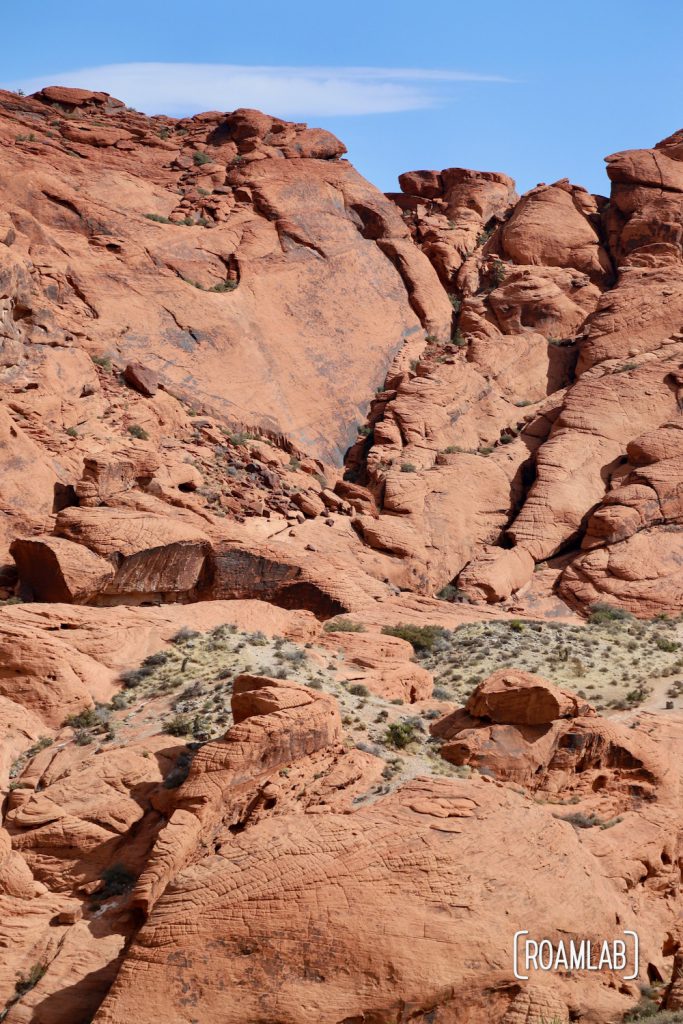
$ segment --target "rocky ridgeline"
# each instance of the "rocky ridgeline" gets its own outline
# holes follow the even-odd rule
[[[613,190],[609,202],[565,181],[539,186],[520,199],[506,175],[457,169],[402,174],[402,193],[385,198],[355,173],[333,135],[249,111],[203,114],[191,119],[147,118],[103,94],[49,88],[33,97],[0,96],[0,156],[10,168],[1,211],[3,432],[8,453],[4,499],[5,583],[27,597],[85,602],[198,599],[224,594],[220,552],[226,543],[258,549],[297,578],[306,563],[306,585],[281,600],[325,613],[360,599],[329,582],[343,565],[355,574],[360,591],[397,588],[430,595],[452,585],[474,602],[504,602],[533,590],[533,566],[563,555],[551,584],[576,609],[603,599],[646,617],[680,608],[680,397],[682,385],[681,137],[607,159]],[[124,520],[131,511],[153,515],[154,548],[180,582],[173,589]],[[180,572],[178,545],[193,540],[196,550]],[[94,509],[85,525],[69,523],[86,506]],[[239,597],[257,596],[249,573]],[[135,560],[136,572],[120,568],[121,557]]]
[[[27,98],[0,91],[0,589],[0,788],[0,1019],[9,1024],[156,1024],[161,1020],[218,1024],[356,1024],[408,1020],[441,1024],[608,1024],[665,1008],[672,1022],[683,1008],[679,876],[682,630],[683,136],[608,158],[609,200],[562,180],[519,197],[507,175],[454,168],[402,174],[400,193],[384,196],[356,174],[334,135],[248,110],[151,119],[103,93],[53,87]],[[529,924],[546,937],[613,937],[635,924],[641,937],[641,988],[611,972],[540,975],[522,986],[512,973],[512,935]]]

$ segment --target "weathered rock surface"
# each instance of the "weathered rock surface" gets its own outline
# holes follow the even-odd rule
[[[575,718],[581,713],[582,703],[574,694],[559,690],[543,679],[521,671],[501,669],[478,687],[467,702],[466,711],[474,717],[487,719],[495,723],[525,725],[546,725],[558,719]]]
[[[252,1022],[260,1017],[320,1024],[367,1017],[395,1016],[406,1005],[445,1024],[513,1021],[520,991],[512,976],[508,948],[513,934],[531,913],[543,935],[598,929],[607,936],[615,934],[614,914],[631,923],[632,912],[612,882],[595,870],[596,863],[569,826],[555,820],[529,800],[490,784],[424,778],[415,780],[387,799],[347,816],[334,813],[268,818],[182,873],[161,898],[130,950],[96,1021],[117,1024],[135,1014],[143,1024],[179,1013],[187,991],[196,993],[191,1012],[198,1021]],[[529,995],[537,1008],[557,1007],[566,1020],[568,1006],[593,1020],[617,1012],[624,998],[598,981],[588,994],[575,979],[561,979]],[[483,995],[476,975],[485,962],[491,988]],[[178,966],[170,977],[166,961],[172,949],[177,951]],[[280,935],[277,960],[271,954],[272,934]],[[240,1000],[225,1000],[225,990],[239,990]],[[476,915],[477,928],[471,933],[464,923]]]
[[[350,684],[357,682],[364,686],[372,693],[391,700],[399,699],[407,703],[428,699],[432,693],[432,677],[428,671],[415,663],[412,645],[398,637],[362,632],[342,632],[326,633],[323,644],[331,650],[343,652],[346,669],[346,680]]]
[[[669,981],[668,1005],[680,1007],[680,713],[655,695],[644,710],[601,719],[580,695],[510,666],[481,683],[461,709],[436,688],[417,648],[466,623],[531,614],[572,623],[598,601],[647,617],[683,609],[683,135],[609,158],[610,201],[563,180],[538,186],[520,199],[506,174],[453,168],[402,174],[401,193],[385,198],[355,172],[332,134],[249,110],[149,119],[103,93],[54,87],[28,98],[0,91],[0,501],[0,1017],[8,1024],[67,1024],[178,1021],[197,1024],[370,1024],[401,1019],[448,1024],[612,1024],[637,1002],[639,990],[613,973],[540,975],[522,986],[512,975],[511,936],[532,921],[541,936],[611,937],[638,922],[644,979]],[[217,667],[216,652],[227,636],[242,660]],[[287,676],[305,662],[307,686]],[[418,644],[382,632],[389,625]]]
[[[52,287],[63,291],[52,333],[76,331],[88,349],[128,363],[142,362],[168,389],[237,423],[287,434],[315,454],[340,459],[355,420],[405,338],[422,328],[444,335],[450,326],[450,306],[427,259],[414,247],[395,207],[341,159],[345,147],[328,132],[290,124],[252,110],[209,114],[179,121],[147,118],[112,102],[66,103],[45,92],[20,102],[8,92],[0,95],[0,152],[6,155],[2,190],[14,212],[13,252],[26,258],[32,245],[42,246],[32,279],[34,295]],[[31,126],[28,141],[14,141],[25,125]],[[125,330],[121,330],[120,309],[126,308]],[[270,344],[275,329],[279,344]]]
[[[563,571],[559,586],[559,593],[571,603],[583,608],[599,602],[604,602],[621,607],[639,616],[652,617],[659,614],[679,615],[683,604],[683,530],[679,527],[655,527],[633,535],[621,543],[606,547],[599,547],[580,556]]]

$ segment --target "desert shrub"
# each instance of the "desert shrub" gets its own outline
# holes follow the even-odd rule
[[[236,289],[238,285],[238,282],[233,280],[225,280],[214,285],[209,291],[220,293],[229,292]]]
[[[417,471],[415,465],[411,463],[402,463],[400,467],[402,473],[414,473]]]
[[[119,679],[125,688],[132,688],[138,685],[145,679],[153,674],[153,669],[148,666],[143,666],[136,669],[126,670],[120,674]]]
[[[660,650],[671,653],[679,649],[680,645],[678,642],[670,640],[666,638],[657,636],[655,639],[655,645]]]
[[[509,627],[513,632],[520,633],[524,630],[524,623],[518,619],[514,619],[509,622]]]
[[[365,632],[365,628],[361,623],[357,623],[344,617],[326,622],[323,628],[325,632]]]
[[[196,166],[201,166],[212,162],[212,157],[204,151],[198,151],[193,154],[193,160]]]
[[[115,694],[110,703],[111,710],[121,710],[128,706],[128,698],[124,692]]]
[[[370,692],[366,686],[362,684],[354,684],[348,688],[348,692],[352,695],[362,697],[366,697],[370,696]]]
[[[437,640],[446,637],[447,631],[442,627],[435,625],[422,626],[402,623],[397,626],[386,626],[382,628],[382,634],[398,637],[408,641],[416,652],[428,652],[432,650]]]
[[[173,789],[177,788],[187,779],[192,761],[194,755],[188,750],[184,750],[178,757],[175,763],[164,779],[163,784],[164,788],[169,789]]]
[[[78,432],[75,427],[72,426],[67,428],[65,432],[69,436],[73,438],[77,438],[79,436]]]
[[[190,715],[184,714],[175,714],[164,722],[163,727],[163,733],[177,737],[183,737],[189,735],[193,730],[193,721]]]
[[[374,756],[379,756],[381,753],[380,748],[376,744],[368,743],[364,741],[356,742],[356,749],[360,750],[367,753],[371,754]]]
[[[103,369],[107,370],[111,370],[111,359],[108,357],[103,357],[95,355],[91,355],[91,359],[93,363]]]
[[[148,213],[144,215],[147,219],[159,223],[169,224],[172,223],[169,218],[158,214],[152,213]]]
[[[469,599],[465,593],[457,587],[452,584],[447,584],[437,593],[436,597],[441,600],[452,602],[459,602],[468,603]]]
[[[491,272],[491,277],[496,285],[500,285],[505,279],[507,272],[506,264],[501,259],[495,259],[493,265]]]
[[[31,758],[44,749],[54,744],[53,743],[53,739],[47,736],[42,736],[26,751],[24,756]]]
[[[256,439],[256,435],[243,431],[228,433],[227,438],[232,444],[237,446],[244,445],[247,441]]]
[[[437,700],[450,700],[452,695],[444,687],[434,686],[432,693],[432,697]],[[436,713],[440,715],[441,711]]]
[[[40,962],[36,962],[31,967],[26,975],[19,975],[15,985],[15,993],[19,996],[23,996],[34,988],[42,978],[47,970],[47,966]]]
[[[181,644],[200,636],[199,632],[184,625],[171,639],[172,644]]]
[[[85,729],[92,728],[101,724],[101,719],[94,708],[88,708],[79,713],[72,714],[66,717],[63,722],[63,726],[70,726],[74,728],[81,728]]]
[[[457,347],[466,347],[468,343],[467,339],[458,327],[453,333],[451,338],[451,342]]]
[[[147,440],[149,436],[146,430],[141,426],[137,424],[133,424],[128,427],[128,433],[132,436],[138,439],[143,440]]]
[[[651,989],[642,998],[638,1005],[626,1013],[622,1019],[625,1024],[633,1022],[648,1021],[652,1024],[683,1024],[683,1011],[659,1011],[655,992]]]
[[[161,650],[150,655],[145,658],[142,664],[144,668],[153,668],[162,666],[167,663],[171,656],[167,650]]]
[[[636,705],[642,703],[647,697],[649,692],[648,688],[641,683],[637,686],[626,693],[625,699],[629,705]]]
[[[229,623],[224,623],[217,626],[210,630],[210,634],[212,638],[216,638],[223,639],[233,635],[237,632],[236,625]]]
[[[415,727],[413,723],[408,721],[391,723],[387,728],[384,739],[386,744],[397,749],[405,749],[409,744],[415,740]]]
[[[585,814],[581,812],[575,812],[565,816],[556,815],[561,819],[568,822],[578,829],[585,829],[600,826],[604,823],[596,814]]]
[[[633,615],[624,609],[609,604],[604,602],[596,602],[590,606],[588,620],[589,624],[594,625],[600,625],[613,622],[624,621],[633,619]]]

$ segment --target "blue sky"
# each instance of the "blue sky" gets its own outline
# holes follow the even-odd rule
[[[575,0],[571,3],[433,0],[429,3],[367,0],[298,0],[245,3],[211,0],[194,5],[176,0],[120,0],[108,5],[86,0],[37,0],[3,10],[3,50],[0,86],[33,90],[44,84],[75,84],[106,90],[147,113],[183,114],[253,105],[283,117],[321,125],[341,137],[357,169],[384,190],[397,189],[396,176],[404,170],[456,166],[505,171],[515,177],[521,190],[565,176],[600,193],[609,189],[601,158],[620,149],[648,146],[683,126],[683,4],[678,0]]]

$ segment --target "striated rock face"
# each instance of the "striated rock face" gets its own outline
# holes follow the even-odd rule
[[[608,158],[609,200],[562,179],[519,196],[506,174],[453,168],[401,174],[401,192],[385,197],[356,173],[331,133],[250,110],[148,118],[102,92],[52,87],[28,98],[0,91],[0,1018],[6,1024],[399,1024],[615,1024],[638,1003],[640,988],[614,971],[539,973],[524,984],[512,972],[513,933],[532,927],[538,936],[613,939],[638,926],[642,973],[672,1010],[681,1006],[681,812],[680,615],[683,603],[683,135]],[[625,685],[603,719],[596,652],[612,657]],[[562,686],[528,671],[543,646]]]
[[[67,103],[46,90],[20,103],[10,93],[0,95],[0,170],[5,210],[12,209],[11,256],[2,258],[31,292],[28,319],[48,301],[57,304],[47,330],[67,348],[76,335],[86,349],[125,363],[145,363],[165,388],[234,422],[286,434],[311,453],[339,460],[366,403],[404,339],[424,328],[444,337],[450,327],[450,306],[427,259],[413,246],[396,208],[343,161],[344,146],[328,132],[284,122],[252,110],[204,114],[192,119],[148,118],[102,98]],[[27,139],[14,140],[28,127]]]
[[[47,89],[31,98],[0,95],[0,180],[5,181],[0,260],[2,331],[0,431],[6,471],[2,516],[5,589],[38,599],[98,604],[259,597],[329,617],[394,587],[432,596],[451,584],[472,602],[510,602],[531,582],[532,562],[573,554],[558,593],[578,609],[599,590],[621,601],[613,557],[580,554],[621,543],[641,531],[678,525],[680,467],[672,456],[642,466],[628,460],[637,437],[676,427],[683,398],[683,309],[677,299],[681,266],[680,136],[675,134],[654,148],[607,158],[613,186],[610,202],[562,179],[518,198],[507,175],[456,168],[405,173],[399,195],[381,196],[343,160],[344,146],[328,133],[252,111],[210,112],[180,121],[137,114],[103,93]],[[676,599],[675,563],[656,572],[674,580],[659,607],[671,609]],[[651,615],[653,604],[635,597],[628,606]],[[572,572],[594,581],[578,589]],[[350,443],[342,481],[338,465]]]
[[[674,428],[680,416],[683,356],[683,312],[678,291],[683,264],[680,132],[650,150],[617,154],[606,161],[613,185],[610,203],[564,180],[536,187],[518,201],[502,175],[455,171],[407,173],[400,178],[403,194],[394,196],[417,244],[431,259],[454,304],[456,330],[453,346],[429,345],[410,375],[392,377],[371,411],[372,445],[361,453],[359,479],[367,481],[380,502],[379,520],[359,525],[365,542],[411,563],[411,572],[395,582],[429,592],[452,582],[473,601],[506,601],[530,581],[532,563],[581,547],[609,546],[652,526],[677,524],[679,469],[675,461],[627,476],[630,448],[640,435]],[[559,593],[578,608],[603,594],[621,603],[626,598],[616,578],[630,555],[580,556],[563,577]],[[672,549],[649,579],[667,579],[658,610],[679,608],[675,579],[678,566]],[[628,607],[637,614],[652,615],[654,606],[636,586]],[[611,579],[589,589],[576,585],[575,574],[596,578],[606,571]],[[421,479],[395,483],[394,474],[408,463]],[[633,566],[628,579],[636,579],[642,567]],[[475,462],[463,461],[467,452],[477,453]]]
[[[345,1019],[392,1019],[408,1004],[416,1014],[446,1023],[514,1020],[520,990],[506,964],[510,939],[531,911],[543,934],[556,934],[556,928],[591,928],[614,934],[614,912],[632,920],[624,898],[588,867],[591,860],[569,827],[553,820],[528,800],[486,784],[418,778],[389,799],[352,815],[302,815],[294,832],[291,821],[278,816],[237,837],[230,847],[181,874],[159,903],[129,952],[96,1022],[119,1024],[134,1015],[145,1024],[177,1014],[188,992],[194,993],[192,1011],[197,1021],[252,1022],[260,1018],[326,1024]],[[562,981],[560,991],[544,986],[526,995],[539,1010],[555,1007],[563,1011],[578,995],[576,983]],[[480,962],[489,963],[491,990],[485,997],[474,980]],[[174,972],[168,974],[169,937],[181,933]],[[619,1006],[619,997],[606,990],[594,993],[603,1010]],[[538,850],[531,863],[516,856],[521,848]],[[225,992],[240,991],[240,1000],[226,1000]],[[554,896],[562,890],[564,910],[559,910]],[[465,922],[476,918],[478,927],[471,933]],[[272,936],[278,935],[277,957],[273,957]]]
[[[558,591],[570,602],[585,608],[602,601],[624,608],[635,614],[648,617],[662,614],[675,615],[680,614],[683,598],[683,530],[663,527],[644,530],[613,546],[596,548],[577,559],[562,572]]]
[[[274,772],[317,752],[337,747],[341,738],[341,723],[336,703],[326,695],[275,679],[243,675],[235,678],[232,701],[235,726],[224,739],[205,746],[194,760],[190,776],[178,792],[166,826],[162,829],[134,893],[135,905],[148,911],[168,883],[195,855],[196,844],[211,842],[218,850],[236,826],[252,816],[263,802],[268,810],[277,804],[277,795],[265,788]]]

